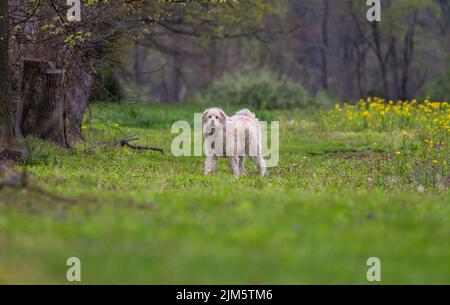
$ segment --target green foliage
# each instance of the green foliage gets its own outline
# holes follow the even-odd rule
[[[236,72],[227,74],[201,93],[194,97],[192,100],[210,104],[241,104],[260,109],[288,109],[305,107],[310,105],[311,101],[311,97],[303,86],[299,83],[295,83],[289,80],[282,81],[275,76],[274,73],[268,70],[249,70],[242,72]]]

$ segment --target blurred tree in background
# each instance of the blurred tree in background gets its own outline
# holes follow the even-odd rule
[[[271,70],[279,80],[295,82],[307,89],[312,96],[325,91],[343,99],[356,99],[370,95],[375,95],[393,99],[405,99],[414,97],[429,83],[441,77],[447,60],[449,41],[449,0],[386,0],[382,2],[382,23],[369,23],[366,18],[367,7],[365,1],[346,0],[342,1],[318,0],[285,0],[279,1],[245,1],[233,2],[220,7],[219,19],[214,15],[205,18],[182,15],[169,21],[158,22],[151,31],[143,32],[127,50],[129,60],[127,66],[122,66],[118,75],[129,84],[137,85],[138,91],[149,95],[155,100],[165,102],[178,102],[186,100],[211,85],[217,80],[251,65],[255,72]],[[227,14],[228,7],[232,7],[233,17]]]
[[[9,34],[8,1],[1,1],[0,4],[0,151],[3,155],[6,149],[14,148],[15,145],[13,113],[13,105],[10,98],[8,89],[9,83]],[[7,157],[0,156],[0,160]]]

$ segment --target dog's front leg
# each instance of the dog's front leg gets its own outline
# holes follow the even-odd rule
[[[233,175],[237,178],[239,178],[240,174],[239,161],[239,157],[235,156],[231,156],[233,157],[229,157],[229,160],[230,166],[233,172]]]
[[[239,159],[239,166],[240,174],[242,175],[246,173],[245,164],[245,156],[240,156]]]
[[[204,172],[205,175],[207,175],[212,172],[217,168],[218,160],[217,161],[217,156],[208,156],[205,161]]]

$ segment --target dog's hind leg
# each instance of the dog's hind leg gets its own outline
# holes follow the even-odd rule
[[[245,174],[246,173],[245,164],[245,156],[240,156],[239,159],[239,170],[241,175]]]
[[[266,164],[264,159],[260,153],[258,156],[251,156],[251,158],[255,164],[257,164],[259,168],[259,172],[260,176],[265,176],[267,170],[266,168]]]
[[[229,161],[231,169],[232,169],[233,175],[237,178],[239,178],[240,174],[239,161],[239,157],[235,156],[231,156],[233,157],[229,157]]]

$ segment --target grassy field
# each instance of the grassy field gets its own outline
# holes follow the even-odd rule
[[[406,133],[403,128],[346,128],[332,125],[325,118],[338,123],[331,115],[298,111],[259,111],[258,116],[263,120],[280,120],[280,162],[278,167],[270,169],[267,178],[258,177],[256,167],[248,163],[249,173],[238,181],[232,177],[225,160],[221,160],[219,172],[207,177],[202,176],[203,157],[174,158],[170,153],[170,144],[175,135],[170,134],[170,125],[177,120],[193,121],[193,111],[202,112],[202,106],[140,106],[94,105],[87,117],[83,129],[87,141],[77,145],[74,151],[61,150],[36,139],[26,139],[33,157],[23,166],[30,173],[30,184],[75,201],[65,202],[28,189],[17,190],[5,188],[0,190],[0,283],[66,283],[67,257],[78,256],[82,263],[82,283],[207,284],[257,284],[366,283],[367,262],[368,257],[380,257],[382,265],[382,283],[450,283],[450,196],[447,169],[421,162],[414,152],[419,150],[419,133],[412,128],[408,132],[409,145],[405,147]],[[139,144],[163,147],[169,153],[141,152],[111,145],[126,134],[140,137]],[[229,113],[237,107],[226,107]]]

